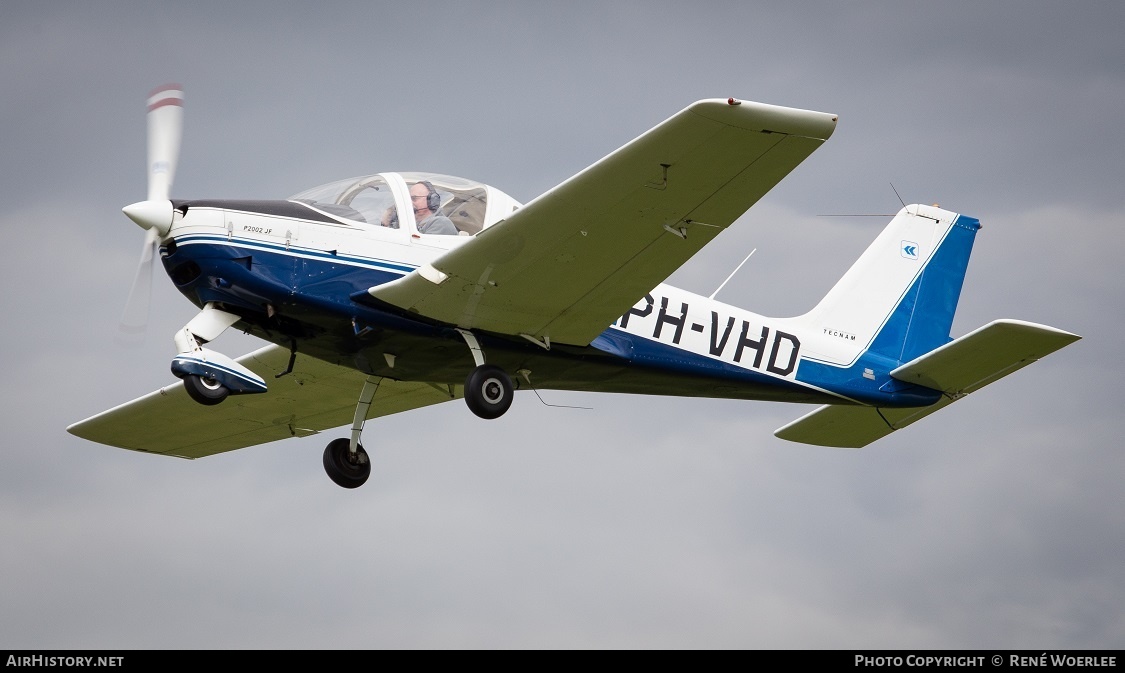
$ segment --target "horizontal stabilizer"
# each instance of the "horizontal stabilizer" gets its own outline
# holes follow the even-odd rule
[[[943,391],[944,397],[931,406],[907,408],[884,408],[865,406],[829,405],[820,408],[777,430],[775,436],[789,441],[842,448],[859,448],[908,425],[997,380],[1081,338],[1077,335],[1050,327],[1021,321],[999,320],[978,329],[893,370],[890,375],[899,380]]]
[[[1042,325],[1014,320],[997,320],[893,370],[891,376],[902,381],[916,384],[942,391],[956,398],[970,393],[1080,339],[1078,335]]]
[[[954,400],[943,398],[938,403],[925,407],[899,408],[881,408],[869,406],[825,405],[774,432],[775,436],[781,439],[800,443],[842,448],[861,448],[950,404]]]

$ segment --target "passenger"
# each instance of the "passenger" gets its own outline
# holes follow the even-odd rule
[[[399,229],[399,222],[396,207],[392,205],[385,211],[380,220],[380,226],[396,229]]]
[[[440,206],[440,196],[429,181],[421,181],[410,187],[410,192],[418,233],[448,235],[458,235],[458,230],[450,219],[435,212]]]

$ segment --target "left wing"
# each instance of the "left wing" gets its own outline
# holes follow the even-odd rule
[[[436,260],[400,279],[352,296],[358,301],[381,303],[457,327],[523,336],[544,343],[587,344],[750,207],[827,139],[835,129],[835,115],[731,100],[699,101]]]
[[[92,441],[127,449],[186,458],[197,458],[295,436],[306,436],[351,423],[366,376],[358,371],[305,356],[298,356],[293,372],[275,379],[275,375],[285,371],[289,358],[289,350],[271,345],[236,360],[270,382],[270,391],[260,394],[231,396],[221,405],[205,407],[191,400],[179,382],[69,426],[67,432]],[[463,396],[462,387],[440,388],[426,384],[381,379],[367,418],[379,417],[451,400]]]

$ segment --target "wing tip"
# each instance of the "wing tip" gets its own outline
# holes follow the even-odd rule
[[[718,99],[700,99],[686,109],[709,119],[752,131],[781,133],[826,140],[831,136],[837,125],[838,115],[805,109],[781,106],[734,98]]]

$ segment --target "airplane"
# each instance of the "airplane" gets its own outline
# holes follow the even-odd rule
[[[174,337],[173,384],[71,425],[68,432],[91,441],[136,451],[191,459],[350,425],[350,434],[327,443],[322,465],[333,482],[349,490],[367,482],[372,462],[361,441],[366,420],[462,398],[478,417],[495,420],[509,409],[516,390],[561,390],[781,401],[821,405],[775,432],[781,440],[856,449],[890,434],[1077,340],[1073,333],[1020,320],[997,320],[955,339],[950,332],[979,220],[933,206],[905,205],[821,301],[803,316],[770,318],[662,283],[666,278],[735,221],[833,134],[837,115],[728,98],[697,101],[527,204],[483,183],[435,173],[381,173],[338,181],[280,200],[173,199],[170,194],[180,148],[183,88],[168,84],[148,96],[148,195],[122,211],[147,233],[123,328],[133,328],[136,298],[146,297],[156,255],[176,288],[201,310]],[[232,326],[269,343],[235,360],[206,346]]]

